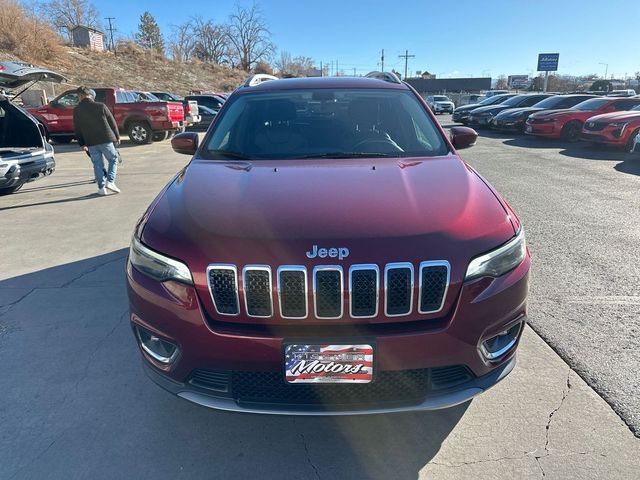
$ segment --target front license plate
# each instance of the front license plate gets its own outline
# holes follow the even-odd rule
[[[290,344],[285,346],[284,358],[286,382],[291,383],[370,383],[373,378],[373,346],[365,344],[353,345],[307,344]]]

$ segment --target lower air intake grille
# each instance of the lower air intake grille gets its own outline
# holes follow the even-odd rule
[[[287,384],[281,372],[250,372],[234,371],[231,376],[231,389],[233,397],[240,402],[267,403],[277,403],[295,405],[321,406],[377,404],[384,403],[419,403],[433,390],[442,390],[456,386],[474,378],[467,368],[461,365],[429,369],[419,369],[399,371],[381,371],[376,374],[373,382],[368,384]]]
[[[193,371],[189,378],[188,383],[194,386],[201,388],[218,392],[228,392],[232,372],[228,371],[206,370],[202,369],[198,369]]]
[[[236,278],[237,276],[235,267],[215,267],[209,269],[208,273],[211,293],[215,307],[218,313],[229,315],[237,315],[239,312],[237,282]]]

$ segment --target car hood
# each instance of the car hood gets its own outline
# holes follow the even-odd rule
[[[59,83],[67,80],[64,76],[49,70],[44,69],[31,65],[19,62],[8,62],[4,61],[0,63],[0,88],[14,89],[24,85],[30,82],[41,81],[46,81]]]
[[[143,228],[142,241],[154,249],[185,262],[191,270],[201,300],[211,315],[215,315],[207,289],[206,267],[212,263],[234,264],[240,268],[248,264],[271,265],[274,273],[278,265],[304,265],[310,273],[315,265],[341,265],[346,273],[352,263],[376,263],[381,267],[390,262],[411,262],[416,266],[422,261],[443,259],[450,262],[452,282],[446,308],[450,308],[462,284],[467,266],[472,257],[501,245],[515,234],[511,216],[482,178],[454,155],[422,159],[323,160],[236,162],[192,161],[158,199]],[[349,248],[349,258],[306,258],[315,244],[319,248]]]
[[[482,107],[482,105],[478,103],[474,103],[476,104],[469,104],[458,107],[456,109],[457,112],[467,111]]]
[[[501,118],[514,117],[518,117],[523,116],[527,114],[535,113],[543,110],[542,108],[530,107],[522,107],[520,108],[510,108],[502,111],[498,116]]]
[[[500,112],[506,109],[512,108],[512,107],[500,105],[494,105],[490,106],[486,106],[474,109],[472,112],[473,115],[490,112],[494,113]]]
[[[390,240],[411,242],[418,238],[429,238],[429,255],[452,257],[463,243],[472,257],[505,241],[515,233],[504,208],[481,178],[455,155],[425,159],[325,160],[243,162],[193,161],[182,173],[159,200],[144,229],[143,240],[151,246],[180,258],[187,252],[195,252],[209,260],[232,255],[234,261],[245,261],[246,250],[239,259],[232,252],[237,242],[247,240],[264,246],[273,241],[273,248],[280,249],[288,242],[309,247],[318,242],[337,241],[354,246],[354,254],[368,242],[378,243]],[[297,257],[306,250],[285,253]],[[426,256],[424,243],[419,255]]]
[[[545,110],[541,112],[532,114],[532,117],[539,118],[554,118],[569,114],[573,114],[580,113],[580,110],[570,109],[555,109],[551,110]]]
[[[602,114],[590,117],[589,117],[588,121],[601,122],[628,121],[626,120],[636,120],[640,119],[640,111],[620,111],[622,112],[617,112]]]

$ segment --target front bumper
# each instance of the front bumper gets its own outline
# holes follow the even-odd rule
[[[436,113],[453,113],[455,107],[451,106],[445,106],[435,105],[432,110]]]
[[[177,382],[155,369],[147,363],[143,361],[143,368],[150,379],[164,389],[184,399],[203,406],[219,410],[238,412],[283,415],[307,415],[311,416],[332,415],[352,415],[393,413],[442,409],[452,407],[468,401],[491,388],[507,376],[514,369],[517,359],[513,355],[510,359],[486,375],[468,381],[454,388],[428,395],[420,401],[374,405],[337,405],[329,407],[275,403],[270,404],[239,401],[234,396],[232,391],[225,393],[206,392],[188,383]]]
[[[392,322],[381,325],[341,325],[340,329],[330,326],[319,328],[270,326],[263,329],[221,322],[205,313],[195,288],[176,282],[159,283],[128,266],[127,274],[132,324],[178,345],[180,353],[172,364],[161,364],[140,349],[153,379],[166,389],[186,399],[215,408],[243,411],[316,414],[365,413],[442,408],[466,401],[502,379],[514,366],[506,367],[514,357],[522,329],[512,347],[500,357],[489,361],[480,352],[480,345],[485,340],[525,321],[530,259],[528,254],[526,259],[514,270],[498,278],[482,278],[463,285],[452,308],[441,318],[422,322]],[[285,383],[283,372],[283,345],[292,341],[307,343],[351,344],[364,343],[374,345],[375,366],[373,386],[378,375],[424,370],[429,382],[434,370],[461,367],[470,373],[460,383],[448,384],[437,392],[426,385],[421,398],[395,399],[391,404],[371,402],[365,405],[345,405],[329,402],[313,406],[256,401],[253,394],[248,397],[234,396],[233,382],[224,395],[194,387],[190,381],[196,371],[221,372],[240,372],[244,374],[269,375],[281,388]]]
[[[512,131],[519,132],[523,131],[524,127],[524,120],[506,120],[498,119],[494,117],[490,123],[490,128],[495,130],[504,131]]]
[[[538,136],[550,138],[560,138],[560,133],[561,129],[556,126],[554,122],[548,123],[538,123],[534,124],[530,123],[526,123],[524,130],[525,134]]]
[[[480,127],[485,127],[489,126],[493,118],[492,116],[476,116],[470,115],[466,120],[466,124],[468,125]]]
[[[623,147],[625,146],[629,140],[629,136],[632,134],[633,128],[624,130],[620,127],[606,127],[605,129],[596,131],[586,130],[582,130],[581,139],[592,142]]]

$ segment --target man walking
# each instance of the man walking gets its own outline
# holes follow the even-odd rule
[[[120,144],[119,132],[114,118],[109,109],[103,104],[95,101],[95,91],[86,87],[79,87],[77,91],[80,102],[74,109],[74,127],[76,139],[81,147],[88,152],[92,162],[99,195],[107,195],[107,190],[118,194],[120,190],[115,183],[117,168],[118,154],[114,144]],[[103,155],[108,163],[108,168],[106,178],[104,176],[104,166]]]

